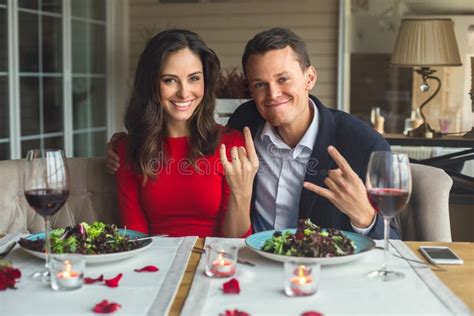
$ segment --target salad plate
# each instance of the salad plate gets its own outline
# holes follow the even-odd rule
[[[104,254],[88,255],[84,255],[87,264],[105,263],[122,260],[136,255],[151,246],[152,242],[151,237],[149,240],[145,240],[140,242],[140,247],[135,249],[126,251]],[[130,239],[141,238],[148,236],[143,233],[131,230],[118,229],[118,232],[123,235],[126,235],[130,237]],[[20,248],[26,252],[38,258],[45,259],[45,255],[44,252],[36,251],[28,249],[20,245]],[[44,232],[39,233],[32,234],[23,238],[29,240],[43,239],[46,237]],[[52,253],[50,257],[55,257],[56,254]]]
[[[355,247],[354,253],[348,255],[329,257],[300,257],[283,255],[271,253],[261,250],[267,240],[271,239],[276,230],[270,230],[253,234],[246,238],[245,242],[247,247],[258,254],[266,258],[276,261],[283,262],[295,260],[302,262],[315,262],[324,265],[329,265],[340,264],[356,260],[367,253],[375,247],[375,242],[371,239],[358,233],[343,231],[341,231],[344,235],[352,241]],[[285,229],[281,230],[277,230],[283,233],[286,232],[295,233],[297,229]]]

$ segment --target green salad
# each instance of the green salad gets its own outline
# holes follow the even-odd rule
[[[355,246],[354,242],[343,234],[340,230],[334,229],[322,229],[318,226],[312,223],[309,218],[305,220],[299,220],[297,229],[295,233],[287,232],[276,231],[270,239],[266,240],[261,250],[271,253],[288,256],[305,257],[332,257],[353,254],[355,250]]]
[[[141,247],[141,242],[130,242],[129,236],[119,232],[117,226],[98,222],[91,224],[83,222],[73,226],[69,226],[65,228],[60,228],[50,231],[51,247],[51,253],[79,253],[89,255],[112,253],[132,250]],[[32,240],[22,238],[19,242],[21,246],[30,250],[44,252],[44,238],[39,238]]]

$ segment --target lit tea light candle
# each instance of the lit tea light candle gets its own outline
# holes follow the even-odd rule
[[[221,243],[213,242],[206,246],[206,260],[205,273],[208,277],[217,278],[221,278],[233,276],[236,272],[237,268],[236,263],[238,253],[238,249],[237,247],[227,243]]]
[[[223,277],[232,276],[235,272],[235,263],[229,260],[225,259],[222,253],[219,253],[217,259],[218,260],[213,261],[211,271],[218,277]]]
[[[316,287],[311,276],[311,270],[304,265],[300,265],[297,269],[294,270],[294,276],[290,280],[290,286],[292,291],[294,295],[299,296],[313,295],[316,291]]]
[[[65,261],[64,262],[64,271],[60,271],[56,273],[56,277],[57,283],[59,287],[67,289],[67,288],[72,289],[79,287],[82,285],[82,280],[80,276],[80,273],[73,271],[72,272],[72,267],[71,263],[67,260]]]

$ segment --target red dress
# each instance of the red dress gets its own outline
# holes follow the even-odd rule
[[[201,169],[197,172],[190,163],[188,156],[189,149],[187,137],[167,138],[169,149],[167,162],[158,174],[156,180],[149,179],[143,187],[142,183],[143,177],[133,171],[126,157],[128,138],[119,141],[116,147],[116,151],[120,158],[121,164],[116,174],[118,199],[123,225],[130,229],[152,234],[168,234],[172,236],[222,236],[222,225],[226,211],[230,190],[227,184],[222,166],[219,160],[219,145],[212,155],[202,158],[196,162]],[[235,130],[222,130],[220,144],[225,143],[228,157],[230,157],[230,149],[234,146],[244,146],[244,140],[242,134]],[[251,233],[250,226],[248,230],[244,237]]]

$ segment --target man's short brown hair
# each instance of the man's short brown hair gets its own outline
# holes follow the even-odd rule
[[[260,54],[264,54],[270,50],[283,49],[288,46],[292,48],[294,52],[302,70],[306,70],[311,64],[306,44],[299,36],[289,29],[280,27],[276,27],[256,34],[251,40],[249,40],[245,48],[242,58],[242,67],[245,74],[247,74],[247,69],[246,69],[248,60],[251,55]]]

